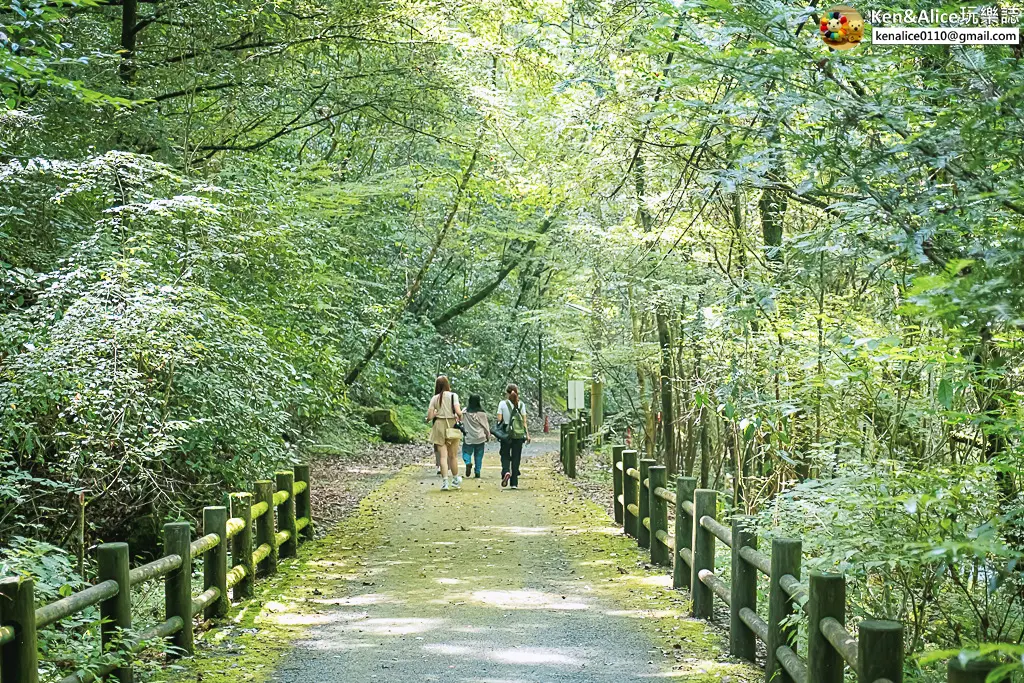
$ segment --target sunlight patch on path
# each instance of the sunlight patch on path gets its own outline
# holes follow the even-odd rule
[[[447,645],[425,645],[423,650],[444,655],[486,659],[492,661],[518,666],[579,666],[585,663],[579,659],[551,648],[518,648],[497,650],[481,652],[469,646]]]
[[[477,602],[503,609],[518,609],[565,610],[577,610],[588,609],[588,605],[582,602],[567,600],[567,596],[535,591],[503,591],[488,590],[473,592],[471,596]]]

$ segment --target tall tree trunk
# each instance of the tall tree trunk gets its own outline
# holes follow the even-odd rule
[[[653,420],[647,395],[646,372],[639,358],[635,364],[635,369],[638,386],[638,402],[643,410],[644,437],[645,449]],[[629,285],[627,289],[631,326],[632,340],[634,347],[639,347],[642,341],[642,323],[641,316],[634,305],[634,295],[633,286]]]
[[[138,0],[123,0],[122,9],[121,38],[121,63],[119,69],[119,74],[123,83],[128,84],[134,80],[136,70],[134,60],[137,42],[138,24]]]
[[[650,372],[648,382],[651,388],[651,398],[647,416],[647,425],[645,431],[645,457],[652,459],[656,458],[657,446],[657,440],[659,432],[657,421],[658,409],[660,398],[660,385],[657,381],[654,372]]]
[[[762,191],[758,206],[761,221],[762,237],[767,259],[774,262],[782,260],[781,248],[783,236],[784,217],[787,209],[789,196],[786,190],[768,186]],[[771,148],[769,169],[767,174],[771,182],[778,182],[785,177],[785,169],[781,151],[777,148]],[[767,139],[769,145],[777,144],[779,137],[777,128],[771,127]]]
[[[672,368],[671,355],[671,338],[666,314],[663,307],[659,306],[656,315],[660,353],[660,390],[662,421],[662,447],[664,457],[663,461],[670,475],[674,475],[676,470],[675,434],[674,435],[675,416],[673,408]]]
[[[707,488],[709,480],[710,458],[710,448],[708,428],[708,410],[706,405],[702,402],[700,413],[700,432],[699,436],[700,444],[700,488]]]
[[[1000,421],[1006,413],[1007,387],[1002,371],[1005,363],[1000,350],[994,341],[990,329],[986,326],[981,329],[978,350],[975,356],[975,371],[982,376],[975,380],[984,390],[984,395],[979,404],[987,419],[994,423]],[[1012,512],[1017,496],[1017,488],[1012,474],[1005,469],[997,467],[995,476],[1000,511],[1008,518],[1004,532],[1008,545],[1018,550],[1024,549],[1024,527]],[[1008,445],[1005,435],[998,428],[984,433],[984,455],[986,462],[991,463],[1003,455]]]

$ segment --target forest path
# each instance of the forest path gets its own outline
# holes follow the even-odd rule
[[[354,542],[351,532],[328,535],[305,559],[304,606],[291,623],[305,625],[270,679],[283,683],[311,683],[323,681],[435,681],[489,683],[613,681],[709,676],[717,681],[723,668],[739,668],[719,663],[716,639],[707,637],[704,625],[684,618],[684,604],[666,586],[665,572],[645,573],[640,555],[597,506],[583,500],[552,468],[548,457],[525,458],[520,490],[501,489],[497,458],[488,453],[482,479],[466,479],[460,491],[442,492],[431,463],[407,468],[374,500],[363,506],[362,524],[373,527]],[[526,453],[532,457],[558,446],[550,437],[532,446]],[[679,645],[655,645],[655,631],[677,640]],[[629,609],[620,598],[639,599],[644,609]]]

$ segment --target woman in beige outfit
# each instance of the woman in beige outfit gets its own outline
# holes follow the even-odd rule
[[[462,478],[459,474],[458,453],[461,437],[450,438],[448,433],[462,417],[462,411],[458,395],[451,391],[447,376],[439,376],[435,383],[435,393],[428,406],[427,421],[432,423],[430,439],[439,458],[442,477],[442,491],[460,487]]]

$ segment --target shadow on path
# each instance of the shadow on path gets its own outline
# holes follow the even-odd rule
[[[620,550],[627,541],[599,515],[580,516],[581,504],[541,457],[524,459],[524,478],[518,491],[500,488],[496,457],[489,453],[482,480],[465,480],[461,491],[441,492],[432,465],[406,469],[387,500],[374,507],[374,539],[349,556],[352,547],[335,546],[343,557],[306,558],[306,609],[276,615],[278,624],[306,627],[271,679],[283,683],[385,680],[395,682],[535,683],[563,681],[615,681],[720,675],[724,669],[717,661],[683,656],[682,651],[658,647],[640,627],[639,618],[651,618],[682,643],[700,641],[699,651],[714,652],[700,623],[684,619],[680,601],[658,615],[648,610],[624,609],[611,593],[667,593],[668,574],[651,575],[637,569],[636,553]],[[552,445],[549,438],[526,451],[533,457]]]

